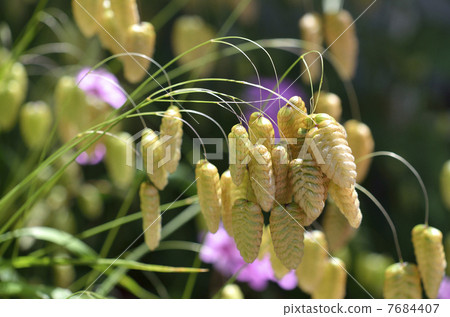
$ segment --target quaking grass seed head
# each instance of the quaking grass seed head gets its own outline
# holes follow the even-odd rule
[[[178,107],[171,104],[165,112],[161,122],[160,131],[160,138],[163,143],[164,149],[165,154],[168,150],[170,156],[169,160],[165,165],[168,172],[171,173],[175,172],[178,166],[181,155],[181,148],[183,132],[183,123],[181,119],[182,117]]]
[[[232,196],[232,185],[233,185],[229,169],[222,174],[220,179],[221,191],[222,212],[221,214],[222,222],[226,231],[231,237],[233,236],[232,223],[232,206],[234,202]]]
[[[133,167],[133,163],[135,160],[134,149],[132,145],[129,141],[132,137],[128,132],[121,132],[115,137],[107,137],[105,140],[106,151],[105,164],[108,174],[114,185],[123,190],[127,188],[131,183],[135,174],[135,170]],[[126,161],[129,157],[130,162]]]
[[[360,204],[356,190],[354,186],[348,188],[344,188],[337,185],[332,181],[328,185],[329,194],[338,208],[341,212],[347,219],[349,223],[353,228],[357,228],[360,226],[362,219],[362,214],[360,208]]]
[[[262,112],[255,112],[250,115],[249,121],[249,132],[250,140],[254,145],[261,144],[265,146],[270,152],[272,149],[274,141],[274,129],[272,124],[270,120],[263,116]]]
[[[414,264],[403,262],[405,263],[397,263],[393,264],[386,269],[385,274],[384,284],[383,295],[385,299],[422,299],[422,289],[420,281],[420,277],[419,272],[416,265]]]
[[[164,149],[159,140],[159,136],[151,129],[146,129],[143,134],[141,142],[141,150],[143,158],[144,169],[145,169],[150,179],[153,183],[159,190],[163,190],[168,183],[168,173],[163,165],[160,164],[161,160],[163,159],[165,154]]]
[[[152,185],[145,182],[141,184],[139,193],[140,199],[140,205],[142,213],[143,221],[143,229],[144,233],[145,241],[150,250],[153,250],[157,248],[159,244],[161,236],[161,223],[160,204],[160,200],[158,190]]]
[[[74,19],[77,25],[80,29],[84,36],[89,38],[95,35],[98,31],[99,27],[95,19],[98,21],[100,20],[100,16],[103,9],[103,0],[72,0],[72,11]]]
[[[22,106],[20,113],[20,128],[22,136],[27,146],[32,149],[41,149],[47,140],[52,124],[52,113],[50,107],[44,102],[41,101],[37,102],[30,102]]]
[[[286,204],[292,202],[292,188],[290,183],[289,174],[289,154],[286,145],[279,144],[274,147],[272,151],[272,162],[275,181],[276,192],[275,193],[275,201],[274,205],[276,206],[278,201],[279,204]]]
[[[267,148],[264,145],[258,144],[251,149],[251,160],[249,164],[249,175],[252,188],[258,203],[264,211],[269,212],[273,205],[275,196],[275,179],[272,166],[271,155]]]
[[[240,185],[243,180],[245,173],[247,169],[247,164],[249,160],[249,152],[251,147],[251,143],[246,129],[242,124],[238,124],[233,126],[231,131],[228,136],[229,144],[229,167],[232,179],[235,185]]]
[[[345,270],[345,264],[340,258],[332,257],[334,258],[329,258],[325,265],[323,275],[321,281],[317,286],[312,295],[312,299],[342,299],[345,297],[346,289],[347,273]]]
[[[339,96],[331,92],[321,91],[320,96],[316,93],[314,97],[316,107],[315,109],[315,113],[324,113],[329,115],[335,119],[338,123],[340,121],[342,113],[342,104],[341,100]]]
[[[313,50],[320,51],[322,50],[323,34],[322,23],[320,15],[315,13],[307,13],[301,17],[299,21],[300,37],[305,43],[303,53]],[[318,54],[309,54],[304,57],[306,63],[307,63],[311,77],[312,82],[314,83],[318,81],[320,77],[322,69],[321,65]],[[306,67],[304,67],[304,63],[301,63],[301,73],[305,72],[302,77],[303,82],[309,85],[310,79],[306,72]]]

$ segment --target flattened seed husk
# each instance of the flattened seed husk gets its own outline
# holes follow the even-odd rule
[[[100,14],[103,7],[103,0],[72,0],[72,12],[76,23],[85,37],[91,37],[97,33],[99,27],[96,21],[91,17],[94,17],[98,22],[100,19]]]
[[[275,180],[275,185],[276,189],[275,194],[275,198],[274,207],[278,204],[286,204],[292,202],[292,189],[289,177],[289,157],[287,149],[285,145],[276,145],[272,151],[272,161],[273,169]]]
[[[416,265],[414,264],[403,262],[405,263],[397,263],[393,264],[386,269],[385,274],[384,287],[383,291],[383,295],[385,299],[422,299],[422,291],[419,272]]]
[[[348,188],[344,188],[340,187],[331,181],[328,187],[330,195],[334,202],[341,212],[347,219],[349,223],[352,227],[357,228],[360,226],[362,219],[362,214],[359,207],[360,203],[359,202],[358,195],[356,191],[354,186]]]
[[[171,105],[165,112],[161,122],[160,131],[160,138],[163,142],[164,149],[165,154],[169,148],[170,160],[166,163],[165,167],[168,172],[171,173],[175,172],[178,166],[181,155],[181,150],[183,131],[183,123],[181,120],[182,116],[181,115],[178,107]]]
[[[232,201],[232,187],[233,181],[232,183],[231,175],[229,169],[221,175],[220,181],[221,189],[222,211],[221,215],[223,224],[225,229],[230,236],[233,236],[232,225],[232,213],[231,211],[234,201]]]
[[[319,99],[318,99],[318,94],[315,94],[315,99],[316,104],[315,113],[324,113],[329,115],[335,119],[338,123],[340,121],[342,113],[342,105],[341,100],[338,95],[330,92],[322,91],[321,90]]]
[[[147,129],[143,134],[141,142],[144,168],[146,171],[150,179],[153,183],[159,190],[163,190],[168,183],[168,174],[164,167],[159,165],[164,156],[163,147],[160,142],[157,134],[151,129]]]
[[[327,239],[330,252],[333,253],[338,251],[345,247],[348,243],[354,236],[357,230],[351,226],[343,214],[339,210],[336,205],[328,200],[327,205],[324,212],[323,223],[323,229]]]
[[[346,289],[347,274],[344,269],[345,265],[343,261],[337,258],[329,258],[324,268],[324,272],[321,281],[313,292],[312,297],[314,299],[342,299],[345,297]]]
[[[259,112],[253,112],[249,119],[249,134],[250,140],[254,145],[258,144],[262,144],[267,148],[270,153],[274,143],[274,129],[272,124],[270,120],[263,116],[263,114]]]
[[[243,179],[245,173],[247,169],[247,164],[249,160],[249,153],[251,145],[247,131],[245,127],[241,124],[236,124],[232,129],[228,136],[229,142],[229,159],[230,163],[229,167],[231,175],[233,181],[235,185],[240,185]]]
[[[301,17],[299,21],[300,36],[302,40],[306,42],[303,53],[313,50],[318,51],[322,51],[323,33],[322,27],[322,23],[320,15],[315,13],[307,13]],[[306,64],[307,62],[308,67],[311,77],[313,83],[317,82],[321,76],[322,68],[318,53],[312,53],[305,56],[304,57]],[[305,84],[309,85],[310,79],[307,72],[303,62],[301,62],[301,71],[303,74],[302,79]]]
[[[143,226],[145,241],[150,250],[155,250],[158,246],[160,241],[161,227],[160,204],[159,194],[157,189],[152,185],[145,182],[141,184],[139,195],[140,197],[140,204],[142,213],[143,221]]]
[[[136,0],[110,0],[111,8],[114,13],[118,25],[122,30],[126,30],[130,26],[139,23],[140,19],[137,5]]]

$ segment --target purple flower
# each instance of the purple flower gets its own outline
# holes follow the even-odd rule
[[[82,165],[95,165],[102,161],[106,153],[106,148],[104,144],[100,143],[99,143],[95,145],[95,148],[93,152],[89,154],[86,151],[81,153],[76,159],[76,162]]]
[[[121,90],[119,82],[117,78],[111,73],[103,69],[99,69],[88,72],[91,70],[88,68],[84,68],[77,74],[77,81],[79,84],[79,88],[83,90],[88,95],[94,96],[107,103],[114,108],[119,108],[126,102],[127,98],[123,91]]]
[[[450,299],[450,277],[445,276],[441,283],[440,288],[438,294],[438,298],[441,299]]]
[[[240,254],[232,237],[229,236],[225,229],[221,226],[215,234],[207,233],[204,244],[200,252],[200,259],[204,262],[213,264],[214,268],[226,276],[231,276],[242,269],[237,277],[238,281],[248,283],[251,288],[257,291],[262,291],[267,288],[269,281],[277,282],[282,289],[291,290],[295,288],[297,284],[297,279],[294,271],[289,272],[282,280],[276,280],[270,261],[270,255],[268,254],[262,259],[257,259],[252,263],[246,264]]]

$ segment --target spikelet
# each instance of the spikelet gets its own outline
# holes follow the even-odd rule
[[[262,144],[267,148],[270,154],[272,149],[274,140],[274,129],[272,124],[270,120],[263,116],[263,114],[259,112],[255,112],[250,115],[249,121],[249,132],[250,140],[254,145],[258,144]]]
[[[264,211],[268,212],[273,207],[275,192],[275,180],[272,167],[271,157],[270,153],[264,145],[258,144],[251,149],[252,156],[249,165],[249,175],[251,184],[258,203]]]
[[[99,25],[100,21],[100,15],[103,8],[103,0],[72,0],[72,12],[76,23],[85,37],[91,37],[95,35],[100,27]]]
[[[328,260],[327,245],[325,235],[320,231],[315,230],[311,232],[306,231],[304,235],[304,253],[302,261],[296,270],[296,274],[299,286],[305,293],[312,294],[319,284],[321,280]]]
[[[276,189],[275,194],[275,199],[274,206],[281,204],[286,204],[292,202],[292,189],[289,178],[289,161],[288,152],[285,145],[276,145],[272,151],[272,161],[273,169],[275,180],[275,185]]]
[[[100,40],[103,47],[109,50],[114,54],[126,53],[124,52],[125,45],[125,38],[126,30],[121,30],[116,22],[116,17],[113,10],[112,10],[110,1],[101,1],[103,2],[101,11],[99,17],[100,17],[101,25],[98,29],[98,35]]]
[[[131,25],[138,24],[140,19],[137,5],[136,0],[110,0],[111,8],[114,13],[115,19],[119,29],[123,30],[127,30]]]
[[[236,200],[232,208],[232,224],[235,242],[245,262],[252,263],[257,258],[261,243],[264,224],[264,219],[260,207],[256,204],[246,200],[241,199]]]
[[[347,140],[350,147],[356,162],[360,158],[369,154],[373,152],[374,148],[374,140],[370,128],[365,124],[356,120],[349,120],[343,125],[347,133]],[[357,183],[361,183],[365,178],[370,167],[371,159],[366,159],[356,163],[356,170],[357,174],[356,181]]]
[[[356,35],[356,31],[353,18],[347,10],[342,10],[334,14],[325,14],[324,19],[324,28],[325,40],[336,60],[336,67],[343,79],[349,79],[353,78],[356,70],[358,51],[358,39]]]
[[[216,233],[219,227],[220,217],[222,208],[221,195],[220,179],[217,168],[212,164],[206,160],[201,160],[197,162],[195,173],[197,181],[197,188],[199,201],[202,213],[205,219],[208,229],[212,233]]]
[[[450,209],[450,160],[446,161],[448,162],[445,162],[442,168],[440,175],[440,184],[441,194],[444,204],[449,211]]]
[[[163,147],[160,142],[158,136],[152,129],[147,129],[143,134],[141,142],[144,167],[150,179],[156,187],[160,190],[164,189],[168,182],[168,174],[164,167],[165,166],[160,166],[160,162],[164,157]]]
[[[341,100],[338,95],[330,92],[320,91],[320,96],[316,93],[314,97],[315,103],[315,113],[324,113],[329,115],[335,119],[338,123],[340,121],[342,113],[342,105]]]
[[[314,291],[312,295],[312,299],[342,299],[345,297],[346,287],[347,274],[345,270],[345,263],[341,260],[335,257],[333,258],[329,258],[324,268],[324,272],[321,281]]]
[[[229,156],[230,166],[229,166],[233,182],[237,185],[240,185],[243,179],[245,171],[247,170],[248,157],[250,145],[251,145],[247,131],[242,124],[238,124],[233,126],[231,131],[228,136],[229,144]]]
[[[30,102],[22,106],[20,113],[20,128],[22,136],[27,146],[32,149],[41,149],[47,140],[52,123],[52,115],[50,107],[45,102],[39,101],[41,102]]]
[[[390,257],[382,254],[374,253],[370,253],[360,252],[356,257],[356,264],[353,260],[354,269],[355,277],[367,290],[373,297],[378,298],[383,298],[383,292],[385,272],[388,267],[394,263],[393,259]]]
[[[138,53],[148,57],[152,57],[154,53],[156,36],[154,28],[152,24],[148,22],[142,22],[142,23],[133,25],[128,28],[126,33],[125,48],[130,53]],[[143,79],[148,74],[147,70],[150,65],[150,60],[137,56],[123,56],[122,58],[124,65],[124,75],[127,81],[131,83],[137,83]]]
[[[181,157],[181,149],[183,130],[182,131],[183,123],[181,120],[181,115],[178,107],[171,105],[165,112],[161,122],[160,131],[160,138],[165,148],[164,152],[166,153],[168,148],[170,155],[170,160],[166,163],[165,168],[169,173],[173,173],[177,169],[179,161]]]
[[[323,38],[322,23],[321,19],[319,15],[314,13],[308,13],[300,18],[299,22],[300,36],[302,40],[306,42],[304,46],[305,50],[304,53],[312,50],[321,51],[322,47]],[[312,82],[314,83],[318,81],[321,75],[322,68],[321,66],[320,55],[311,53],[303,57],[307,63],[311,77]],[[303,82],[306,84],[310,84],[310,79],[306,71],[306,67],[304,67],[304,63],[300,63],[302,64],[302,74],[305,70],[305,72],[302,77]]]
[[[303,248],[304,228],[302,225],[305,215],[297,204],[293,203],[285,206],[279,205],[276,206],[272,209],[270,217],[270,231],[275,252],[277,256],[286,268],[291,269],[296,269],[302,260],[303,254]]]
[[[107,137],[105,140],[106,150],[105,163],[108,174],[114,185],[121,189],[125,189],[130,185],[135,173],[133,166],[134,158],[134,150],[130,141],[132,137],[129,133],[121,132],[115,137]]]
[[[335,204],[329,201],[325,209],[324,214],[323,223],[322,223],[324,232],[327,238],[329,249],[331,253],[337,252],[347,245],[350,240],[354,237],[356,231],[348,222],[344,215],[340,212]]]
[[[304,211],[309,219],[315,220],[319,217],[323,209],[324,208],[327,190],[327,183],[326,178],[323,174],[315,161],[311,159],[307,159],[303,160],[299,159],[295,159],[290,162],[290,169],[289,171],[294,200]]]
[[[307,111],[304,103],[301,97],[295,96],[290,98],[289,102],[278,111],[277,116],[277,122],[280,136],[281,140],[289,144],[290,156],[292,158],[297,158],[298,154],[300,151],[302,144],[296,143],[298,135],[298,129],[302,126],[302,122],[307,115]],[[289,104],[292,103],[295,107]]]
[[[250,182],[249,174],[247,170],[244,170],[244,176],[242,181],[241,184],[237,186],[232,182],[231,187],[231,205],[233,204],[235,200],[240,199],[244,199],[257,203],[255,195]]]
[[[141,184],[139,195],[140,195],[140,204],[142,213],[143,221],[143,226],[145,241],[150,250],[153,250],[157,248],[159,244],[161,235],[161,225],[160,204],[160,200],[158,190],[152,185],[145,182]]]
[[[353,228],[357,228],[360,226],[362,218],[362,214],[359,207],[360,203],[359,202],[358,195],[356,191],[354,186],[348,188],[344,188],[340,187],[333,182],[330,182],[328,187],[330,195],[334,202],[341,212],[347,219],[349,223]]]
[[[385,274],[384,286],[383,295],[385,299],[422,299],[422,290],[420,280],[419,272],[416,265],[414,264],[403,262],[405,263],[397,263],[393,264],[386,269]]]
[[[426,225],[419,224],[414,227],[412,231],[412,239],[416,258],[419,270],[424,286],[425,292],[430,299],[434,299],[437,298],[439,288],[445,273],[446,262],[442,240],[442,234],[440,230]]]
[[[271,266],[274,273],[275,278],[279,280],[281,280],[284,276],[290,272],[291,271],[287,268],[286,268],[277,255],[274,249],[273,243],[271,239],[270,241],[269,248],[269,253]]]
[[[221,195],[222,209],[221,216],[224,227],[227,232],[231,237],[233,236],[232,225],[232,215],[231,211],[233,203],[231,193],[232,187],[231,189],[233,183],[231,179],[231,175],[229,169],[222,174],[220,179]]]
[[[323,173],[331,180],[341,187],[350,187],[355,184],[356,174],[356,167],[352,153],[346,139],[346,133],[344,128],[330,116],[325,114],[312,115],[312,118],[317,122],[317,126],[308,131],[306,138],[311,140],[311,144],[308,148],[310,153],[318,163]]]

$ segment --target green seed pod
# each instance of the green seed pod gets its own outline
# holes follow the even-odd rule
[[[283,206],[278,205],[272,209],[270,217],[270,231],[275,252],[277,256],[286,268],[291,269],[296,269],[302,260],[303,254],[303,248],[304,228],[302,225],[305,215],[296,203]]]
[[[255,203],[241,199],[236,200],[232,208],[232,224],[235,242],[239,251],[245,262],[252,263],[257,258],[260,248],[264,224],[264,219],[260,207]]]
[[[449,211],[450,209],[450,160],[447,160],[449,161],[445,162],[442,168],[440,176],[440,186],[442,198],[445,206],[446,206]]]
[[[269,119],[265,118],[260,112],[253,112],[249,119],[249,132],[250,140],[254,145],[258,144],[262,144],[267,148],[270,154],[272,149],[274,140],[274,131],[273,126]]]
[[[311,232],[307,231],[304,234],[304,253],[302,261],[296,270],[296,274],[299,286],[302,291],[308,294],[312,294],[321,281],[328,258],[328,252],[326,239],[324,234],[320,231],[315,230]]]
[[[168,172],[171,173],[175,172],[178,166],[181,155],[181,148],[183,132],[183,123],[181,120],[181,115],[178,107],[171,105],[165,112],[161,122],[160,131],[160,138],[165,148],[164,153],[167,153],[168,150],[170,154],[170,160],[166,163],[165,167]]]
[[[142,23],[133,25],[129,27],[126,33],[125,48],[130,53],[137,53],[142,54],[148,57],[153,57],[155,46],[156,34],[153,25],[147,22],[142,22]],[[150,65],[150,60],[137,56],[123,56],[122,58],[124,65],[124,75],[127,81],[131,83],[138,83],[148,74],[147,70]]]
[[[342,113],[342,105],[341,100],[338,95],[330,92],[320,91],[320,96],[316,93],[314,97],[315,103],[315,113],[324,113],[329,115],[335,119],[338,123],[340,121]]]
[[[276,145],[272,151],[272,161],[273,169],[275,180],[275,185],[276,189],[275,194],[275,199],[274,206],[277,206],[279,204],[286,204],[292,202],[292,188],[290,183],[289,174],[289,160],[288,153],[287,149],[285,145]]]
[[[102,26],[99,26],[101,18],[100,16],[103,8],[103,0],[72,0],[72,12],[76,23],[85,37],[91,37],[95,35]]]
[[[138,9],[137,5],[136,0],[110,0],[111,8],[113,12],[118,25],[119,29],[123,30],[127,30],[131,25],[138,24],[140,20]]]
[[[346,287],[347,274],[345,270],[345,263],[341,260],[337,258],[330,258],[326,263],[321,281],[317,286],[312,295],[312,299],[342,299],[345,297]]]
[[[105,163],[108,174],[114,185],[121,189],[126,189],[131,183],[135,175],[134,166],[134,149],[129,140],[131,140],[131,135],[125,132],[121,132],[117,137],[109,137],[105,138],[105,143],[107,151],[105,158]]]
[[[244,296],[241,290],[238,285],[234,284],[227,284],[223,289],[221,293],[221,299],[244,299]]]
[[[313,221],[319,217],[323,209],[324,208],[327,190],[327,182],[326,178],[323,174],[315,161],[311,159],[295,159],[290,162],[290,168],[289,172],[294,199],[294,200],[304,211],[309,219]]]
[[[422,299],[422,290],[420,280],[419,272],[416,265],[409,263],[403,262],[405,263],[397,263],[393,264],[387,268],[385,272],[384,289],[384,299]]]
[[[141,143],[144,167],[150,179],[153,183],[159,190],[163,190],[168,183],[168,174],[164,166],[159,166],[161,165],[161,161],[164,157],[165,153],[163,152],[164,148],[161,144],[159,140],[158,136],[155,132],[148,128],[143,134]]]
[[[342,10],[334,14],[325,14],[324,19],[324,31],[326,44],[330,47],[330,50],[336,61],[336,67],[342,78],[348,80],[354,77],[357,65],[358,47],[358,40],[353,18],[347,10]]]
[[[91,220],[97,219],[102,215],[103,211],[103,203],[102,196],[98,188],[91,184],[86,183],[81,186],[80,191],[78,197],[78,204],[81,210],[85,217]]]
[[[356,256],[355,273],[355,278],[376,298],[383,298],[383,292],[385,272],[388,267],[394,263],[391,257],[388,257],[384,255],[375,253],[361,253]]]
[[[258,144],[251,149],[252,157],[249,166],[249,175],[251,184],[258,203],[264,211],[268,212],[273,207],[275,192],[275,180],[272,167],[271,154],[264,145]]]
[[[270,261],[273,272],[274,270],[274,275],[276,279],[280,280],[291,271],[283,265],[283,264],[277,255],[274,249],[273,243],[270,239],[269,244],[269,249]]]
[[[229,154],[230,166],[229,166],[231,174],[234,184],[240,185],[242,181],[247,168],[249,149],[251,144],[249,138],[248,134],[245,128],[242,124],[236,124],[232,129],[228,136],[229,142]]]
[[[356,162],[360,158],[361,158],[373,152],[374,148],[374,140],[370,128],[365,124],[356,120],[349,120],[343,125],[347,133],[347,140],[350,147]],[[357,183],[361,183],[365,178],[370,167],[371,159],[366,159],[356,163],[356,170],[357,174],[356,181]]]
[[[306,42],[304,46],[304,50],[303,53],[313,50],[322,51],[323,34],[322,27],[322,22],[319,14],[312,13],[308,13],[303,16],[299,19],[300,36],[302,40]],[[318,81],[321,75],[322,69],[319,55],[310,53],[304,57],[306,63],[307,63],[311,77],[312,82],[314,83]],[[306,72],[302,77],[302,79],[305,84],[310,84],[310,79]],[[304,68],[304,63],[301,63],[302,67],[302,73],[307,70],[305,66]]]
[[[324,232],[327,238],[329,249],[331,253],[336,252],[347,246],[348,242],[353,238],[357,230],[351,226],[343,214],[339,210],[335,204],[329,201],[325,209],[324,214],[323,223],[322,223]]]
[[[161,236],[161,221],[160,204],[160,200],[158,191],[155,187],[148,183],[145,182],[141,184],[139,195],[140,197],[140,205],[142,213],[143,221],[143,229],[144,233],[145,241],[149,249],[153,250],[157,248],[159,244]]]
[[[233,183],[231,177],[230,171],[228,170],[221,175],[220,182],[221,192],[222,210],[221,217],[222,215],[222,220],[224,227],[227,232],[231,237],[233,236],[232,223],[232,213],[231,211],[233,203],[231,193],[231,188]]]
[[[420,274],[424,285],[425,292],[430,299],[435,299],[437,297],[440,285],[445,274],[446,262],[442,240],[443,236],[441,231],[435,228],[425,225],[419,224],[414,227],[412,231],[412,240]]]
[[[222,208],[220,179],[217,168],[206,160],[200,160],[197,164],[195,172],[197,183],[197,188],[200,206],[208,228],[211,233],[215,233],[219,229],[220,216]],[[234,231],[234,221],[233,223],[233,233]]]
[[[38,150],[42,148],[47,140],[50,129],[52,125],[52,114],[50,109],[48,105],[41,101],[39,102],[30,102],[24,105],[21,110],[20,115],[20,127],[22,136],[26,144],[29,148]]]
[[[362,214],[359,207],[360,203],[359,202],[358,195],[356,191],[354,186],[348,188],[344,188],[340,187],[331,181],[328,187],[330,195],[334,202],[341,212],[347,219],[349,223],[353,228],[357,228],[360,226],[362,218]]]
[[[257,203],[255,195],[250,182],[249,174],[247,170],[245,170],[243,179],[240,185],[236,186],[232,181],[231,188],[231,205],[233,204],[235,200],[240,199],[244,199]]]

